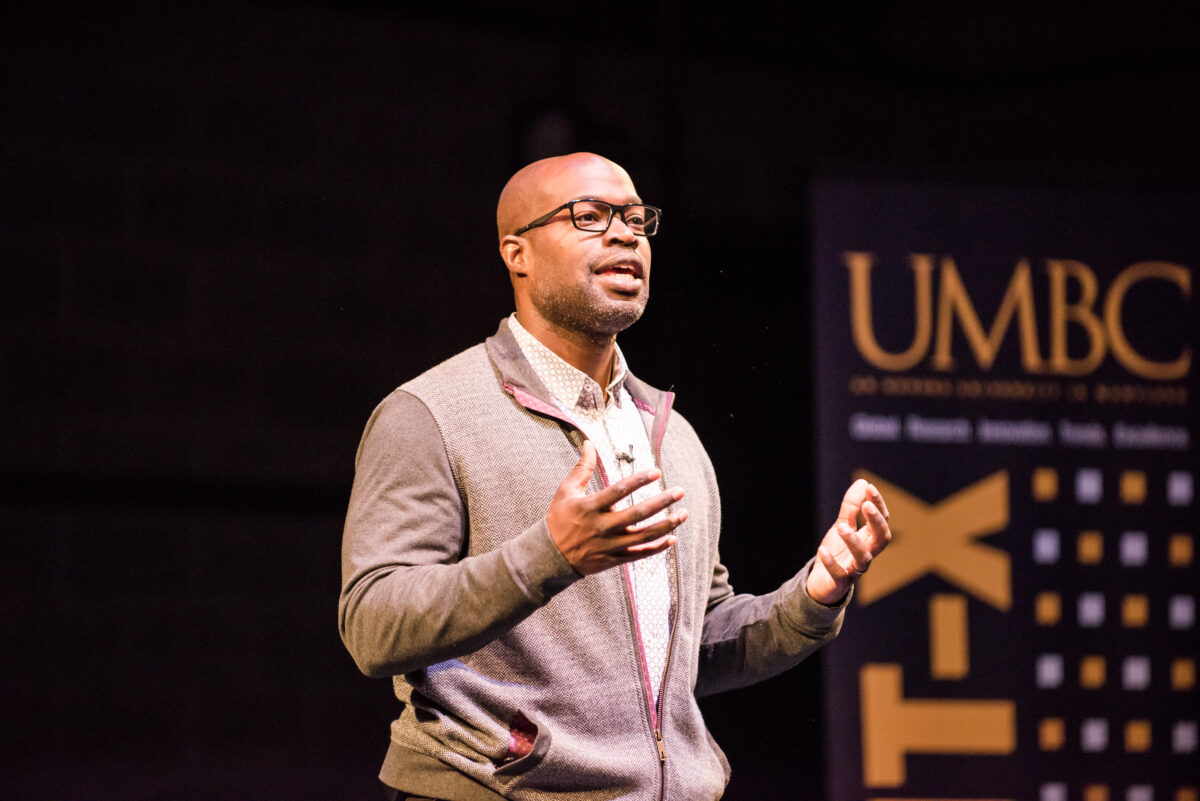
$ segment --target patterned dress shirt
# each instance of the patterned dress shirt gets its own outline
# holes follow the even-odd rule
[[[610,483],[639,471],[655,467],[649,439],[641,415],[624,384],[627,371],[622,353],[617,346],[612,378],[605,392],[596,381],[561,358],[524,329],[513,314],[508,322],[524,355],[559,407],[592,440]],[[635,612],[653,695],[657,699],[666,664],[670,622],[670,589],[666,551],[629,563],[636,607]],[[636,491],[617,506],[625,507],[654,496],[664,489],[661,478]],[[663,516],[661,511],[652,520]]]

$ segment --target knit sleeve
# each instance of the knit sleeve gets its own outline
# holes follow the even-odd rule
[[[342,542],[342,588],[339,601],[339,631],[348,650],[364,674],[381,677],[401,674],[474,651],[511,629],[579,577],[554,544],[543,519],[493,551],[463,558],[468,521],[437,424],[423,402],[400,389],[382,402],[368,422],[359,449]]]
[[[813,563],[811,559],[795,576],[774,592],[764,595],[735,594],[729,583],[727,570],[718,562],[713,578],[702,635],[696,696],[702,696],[749,685],[776,675],[797,664],[837,635],[841,628],[843,612],[851,593],[836,607],[825,606],[812,599],[806,590],[806,580]]]

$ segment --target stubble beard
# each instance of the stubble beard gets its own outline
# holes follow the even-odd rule
[[[531,298],[536,309],[549,322],[565,332],[595,344],[605,344],[612,341],[616,336],[639,320],[643,313],[648,299],[648,287],[635,297],[625,300],[617,301],[603,295],[603,290],[593,284],[588,287],[540,287]]]

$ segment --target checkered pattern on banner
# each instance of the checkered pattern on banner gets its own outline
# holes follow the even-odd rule
[[[1029,533],[1032,582],[1033,665],[1027,666],[1037,691],[1032,712],[1036,748],[1043,756],[1038,801],[1123,799],[1127,801],[1196,801],[1195,788],[1162,780],[1161,764],[1200,760],[1197,751],[1195,477],[1190,471],[1124,465],[1110,470],[1089,466],[1040,466],[1032,472],[1028,491],[1040,524]],[[1090,764],[1086,771],[1068,770],[1069,764]],[[1068,772],[1082,774],[1067,781]]]

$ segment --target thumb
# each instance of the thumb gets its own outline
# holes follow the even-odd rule
[[[568,474],[563,483],[564,488],[572,489],[581,493],[585,492],[592,475],[596,469],[597,457],[595,447],[590,439],[585,439],[582,444],[581,457]]]

